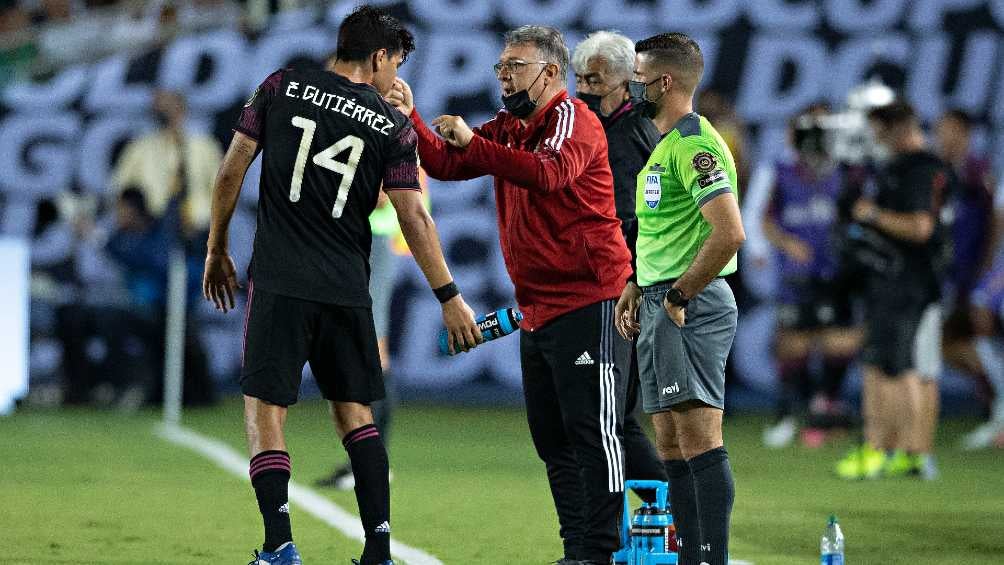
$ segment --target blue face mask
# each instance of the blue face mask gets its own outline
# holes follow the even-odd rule
[[[508,96],[502,96],[502,101],[505,108],[508,112],[519,119],[523,119],[529,116],[537,106],[537,100],[530,100],[528,90],[533,87],[546,68],[545,65],[534,80],[527,89],[521,90]]]

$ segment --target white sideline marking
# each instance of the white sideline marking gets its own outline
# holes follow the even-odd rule
[[[246,481],[250,481],[248,474],[248,459],[224,443],[180,426],[157,425],[157,435],[170,442],[188,448],[201,454],[224,469]],[[311,515],[333,527],[347,536],[360,542],[364,541],[364,532],[358,518],[342,509],[327,498],[310,488],[290,480],[289,487],[289,500]],[[410,565],[443,565],[442,561],[427,553],[391,538],[391,552],[394,557]]]

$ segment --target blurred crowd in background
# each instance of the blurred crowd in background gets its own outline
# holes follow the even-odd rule
[[[0,84],[53,70],[69,64],[84,62],[106,55],[131,50],[138,51],[181,34],[224,25],[235,25],[254,29],[254,0],[240,3],[228,0],[150,1],[124,0],[4,0],[0,5]],[[266,0],[261,3],[267,12],[268,4]]]
[[[315,0],[1,0],[0,5],[0,86],[16,79],[40,75],[70,64],[92,61],[107,55],[128,52],[138,52],[184,34],[210,29],[233,28],[249,35],[256,34],[269,25],[275,17],[294,12],[304,7],[326,4]]]
[[[199,289],[212,185],[227,138],[187,129],[188,102],[182,92],[159,90],[148,112],[156,127],[118,147],[108,189],[102,197],[70,191],[38,200],[31,226],[32,316],[34,395],[41,403],[95,403],[129,410],[159,400],[164,352],[164,321],[169,263],[173,251],[188,262],[188,321],[185,344],[185,395],[189,404],[214,403],[219,390],[233,390],[234,371],[223,375],[208,355],[203,323],[212,313],[204,306]],[[776,330],[769,345],[779,377],[775,419],[765,426],[764,443],[775,448],[797,441],[817,446],[835,431],[856,426],[857,401],[845,385],[847,375],[854,373],[861,347],[861,329],[871,310],[845,272],[861,230],[852,210],[857,199],[874,195],[874,177],[883,166],[864,118],[869,108],[894,95],[876,82],[861,86],[845,107],[815,104],[789,116],[788,145],[781,159],[758,157],[747,143],[748,130],[728,95],[707,89],[698,96],[698,110],[722,133],[738,160],[744,218],[749,235],[736,285],[742,314],[764,304],[771,309]],[[965,439],[967,447],[984,447],[1004,440],[1004,362],[1001,327],[1004,274],[1004,196],[992,161],[973,144],[974,118],[962,109],[951,109],[924,127],[927,147],[949,165],[953,173],[945,203],[937,210],[949,253],[938,283],[942,338],[927,347],[940,350],[948,371],[967,376],[974,383],[964,408],[990,421]],[[128,0],[0,0],[0,86],[51,75],[61,68],[115,54],[141,52],[180,35],[227,26],[249,36],[315,2],[271,0],[132,1]],[[776,281],[774,292],[742,282],[752,276]],[[742,390],[744,374],[732,363],[730,387]]]
[[[185,357],[186,399],[190,404],[211,403],[215,398],[196,317],[201,299],[201,279],[213,182],[223,154],[219,141],[210,136],[188,132],[185,127],[186,101],[179,92],[157,92],[151,110],[159,127],[126,143],[116,163],[107,200],[101,201],[68,194],[56,200],[42,199],[38,205],[31,252],[33,333],[55,336],[60,346],[61,395],[64,403],[114,403],[124,409],[133,409],[147,401],[158,402],[163,368],[168,277],[173,250],[185,258],[187,269],[187,299],[190,312]]]

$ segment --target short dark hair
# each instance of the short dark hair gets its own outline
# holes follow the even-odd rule
[[[878,122],[886,127],[890,127],[899,125],[910,122],[916,119],[916,113],[913,107],[908,103],[904,101],[895,101],[888,104],[872,108],[868,113],[868,119]]]
[[[682,82],[687,89],[691,91],[695,90],[703,75],[704,65],[703,56],[699,45],[690,37],[683,33],[664,33],[647,38],[636,43],[635,50],[638,54],[644,53],[653,58],[657,64],[666,65],[678,72],[681,76],[673,78],[683,78]]]
[[[415,48],[414,37],[397,19],[380,9],[367,5],[359,7],[345,18],[339,27],[336,54],[337,60],[350,61],[364,61],[375,51],[386,49],[388,54],[401,52],[403,63]]]
[[[952,108],[945,112],[941,119],[950,119],[959,123],[967,131],[971,129],[974,121],[971,115],[967,112],[959,108]]]

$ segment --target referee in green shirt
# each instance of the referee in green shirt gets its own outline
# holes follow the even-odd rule
[[[638,337],[638,357],[644,408],[653,418],[658,450],[670,480],[670,496],[680,542],[680,565],[727,565],[729,521],[734,497],[732,474],[722,436],[725,364],[736,331],[737,309],[734,295],[723,277],[736,271],[736,253],[745,238],[738,205],[736,166],[728,147],[710,123],[693,111],[694,92],[703,74],[703,57],[697,43],[682,33],[655,35],[636,44],[635,80],[628,84],[633,96],[640,99],[663,137],[638,175],[636,210],[638,218],[636,281],[628,282],[616,307],[616,328],[626,338]]]

